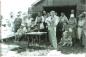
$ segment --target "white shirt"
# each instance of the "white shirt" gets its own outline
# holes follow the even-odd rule
[[[46,22],[45,21],[47,17],[48,16],[42,16],[42,22]]]
[[[54,22],[53,26],[55,31],[56,31],[56,26],[58,25],[59,21],[59,17],[55,15],[53,20]],[[48,24],[48,31],[50,26],[51,26],[52,20],[51,16],[47,18],[45,22]]]
[[[55,15],[54,18],[54,25],[56,26],[59,22],[59,17]],[[49,26],[51,21],[52,23],[51,19],[52,19],[51,16],[47,18],[45,22],[46,22]]]
[[[75,17],[74,14],[70,14],[70,17]]]

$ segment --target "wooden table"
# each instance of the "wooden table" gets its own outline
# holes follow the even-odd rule
[[[47,32],[29,32],[31,33],[26,33],[26,35],[28,39],[28,47],[29,45],[29,39],[32,38],[33,43],[35,43],[33,40],[32,36],[33,38],[33,36],[37,38],[38,42],[38,45],[40,43],[40,39],[42,35],[46,35],[45,41],[47,37]],[[32,37],[30,37],[30,36],[31,36]]]

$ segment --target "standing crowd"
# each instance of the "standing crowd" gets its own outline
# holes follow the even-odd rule
[[[14,31],[16,36],[16,40],[18,39],[23,35],[28,32],[28,33],[31,32],[39,32],[37,31],[44,32],[48,32],[48,37],[51,44],[51,47],[52,45],[54,49],[57,49],[57,45],[66,46],[72,46],[78,41],[81,46],[85,46],[86,48],[86,32],[85,34],[86,30],[86,12],[82,12],[79,16],[75,17],[74,12],[74,10],[71,10],[70,18],[68,19],[63,11],[62,13],[61,11],[61,16],[59,17],[55,11],[51,11],[48,13],[45,11],[41,12],[43,13],[39,12],[38,13],[37,15],[35,19],[34,17],[33,19],[32,14],[23,13],[23,15],[21,11],[19,12],[18,13],[16,18],[14,19],[13,13],[10,14],[11,22],[12,31]],[[12,20],[13,19],[15,20]]]

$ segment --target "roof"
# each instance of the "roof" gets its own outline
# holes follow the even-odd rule
[[[43,1],[45,0],[37,0],[36,2],[31,5],[34,6],[42,2]]]

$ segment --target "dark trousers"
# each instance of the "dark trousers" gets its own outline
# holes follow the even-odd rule
[[[47,32],[49,30],[46,28],[47,24],[48,23],[43,22],[44,28],[44,32]]]
[[[19,26],[15,26],[14,32],[18,32],[16,31],[21,27]]]
[[[63,29],[63,24],[59,22],[57,26],[56,27],[56,32],[57,42],[58,44],[61,40],[63,34],[62,27]]]

